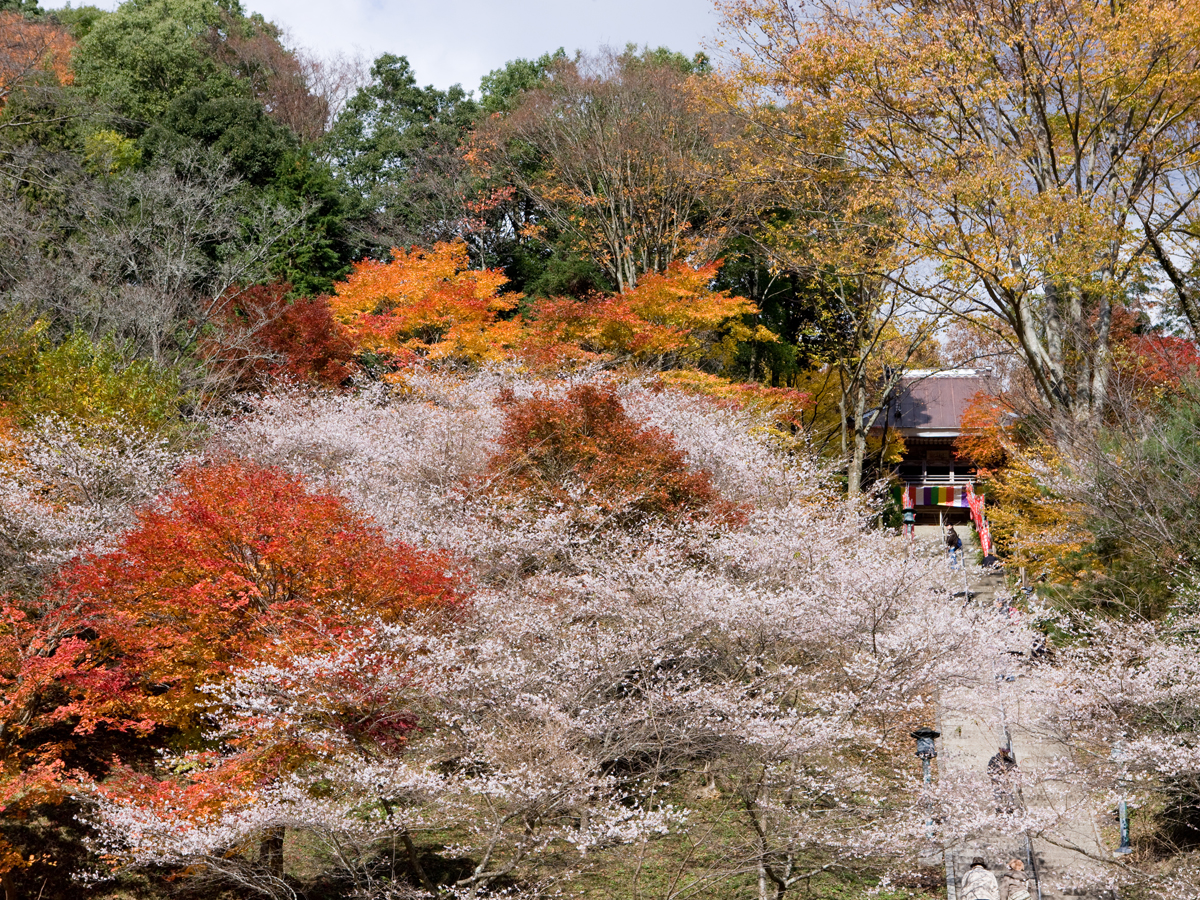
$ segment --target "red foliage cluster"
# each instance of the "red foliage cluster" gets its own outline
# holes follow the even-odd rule
[[[76,766],[99,771],[115,753],[141,752],[145,736],[193,725],[210,703],[203,686],[222,680],[233,667],[273,662],[305,651],[329,649],[345,633],[377,621],[421,620],[435,627],[455,619],[466,600],[447,557],[394,542],[337,496],[310,490],[298,477],[236,460],[182,471],[177,489],[145,512],[112,552],[86,557],[67,567],[37,604],[0,599],[0,808],[10,820],[60,797],[62,782]],[[359,723],[361,727],[401,734],[411,722]],[[0,875],[9,847],[0,840]]]
[[[1118,378],[1131,385],[1136,394],[1160,396],[1178,391],[1184,382],[1194,382],[1200,374],[1200,349],[1195,342],[1185,338],[1156,334],[1143,335],[1130,335],[1124,339],[1114,355]]]
[[[199,687],[225,674],[233,665],[269,659],[272,653],[296,653],[322,646],[331,637],[373,615],[392,621],[414,611],[455,608],[463,602],[445,558],[393,542],[335,495],[310,491],[299,479],[278,470],[234,461],[189,469],[180,474],[178,490],[167,498],[165,508],[146,510],[115,552],[83,560],[63,573],[61,588],[80,608],[93,611],[95,631],[114,642],[119,654],[148,692],[143,704],[158,723],[179,724],[190,717]]]
[[[285,282],[242,288],[224,309],[216,324],[218,333],[202,347],[202,353],[210,367],[220,376],[230,380],[235,388],[245,390],[260,387],[270,377],[282,375],[335,387],[352,375],[355,354],[353,345],[333,318],[327,298],[287,298],[292,287]]]
[[[509,405],[499,453],[491,459],[490,468],[501,488],[515,491],[542,504],[594,509],[597,520],[625,525],[649,518],[676,518],[708,513],[729,522],[738,521],[741,511],[721,498],[708,472],[691,469],[670,435],[660,429],[644,426],[627,415],[615,390],[585,384],[572,388],[562,400],[537,398],[525,401],[503,400]]]

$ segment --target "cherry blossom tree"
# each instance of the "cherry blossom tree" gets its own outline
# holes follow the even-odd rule
[[[84,549],[102,546],[133,521],[133,511],[158,493],[185,457],[161,437],[138,428],[130,429],[111,422],[102,427],[73,424],[56,416],[45,416],[5,440],[0,451],[0,545],[6,577],[0,583],[7,590],[21,584],[29,585]]]
[[[1200,858],[1188,841],[1200,821],[1200,754],[1194,737],[1200,724],[1200,651],[1197,611],[1198,586],[1195,582],[1180,588],[1176,613],[1159,622],[1116,621],[1098,616],[1078,616],[1059,624],[1071,633],[1073,645],[1060,651],[1061,660],[1033,685],[1031,700],[1052,711],[1042,726],[1064,751],[1046,763],[1044,777],[1074,785],[1087,794],[1092,810],[1111,812],[1124,799],[1134,811],[1133,853],[1115,866],[1106,858],[1106,880],[1122,889],[1158,898],[1186,895],[1200,879]],[[1152,846],[1170,849],[1171,863],[1162,866]]]
[[[578,528],[588,495],[563,495],[560,509],[512,481],[507,495],[477,489],[502,443],[507,406],[580,395],[571,385],[537,384],[499,369],[465,381],[414,373],[403,392],[365,396],[280,395],[266,399],[219,437],[225,448],[253,454],[342,491],[395,535],[467,557],[479,588],[467,613],[447,632],[383,622],[342,637],[334,648],[237,670],[220,688],[219,753],[176,760],[97,788],[96,820],[104,849],[134,865],[195,866],[272,896],[287,896],[289,880],[253,855],[259,834],[281,827],[301,829],[337,853],[334,867],[361,890],[383,896],[401,883],[435,897],[473,894],[508,882],[534,891],[573,871],[584,871],[601,853],[638,859],[673,830],[720,859],[720,866],[681,873],[670,896],[747,878],[764,898],[785,898],[828,871],[907,871],[924,845],[928,804],[938,804],[946,836],[996,826],[995,810],[955,805],[979,784],[947,784],[942,794],[921,794],[908,731],[931,720],[938,690],[977,681],[1004,644],[997,617],[952,599],[933,561],[870,525],[869,511],[836,500],[822,467],[745,410],[638,383],[614,389],[626,416],[655,432],[729,501],[747,506],[744,521],[678,516]],[[420,848],[444,846],[467,864],[454,875],[427,871]],[[269,777],[258,759],[294,759]],[[637,863],[622,868],[633,883],[641,877]]]

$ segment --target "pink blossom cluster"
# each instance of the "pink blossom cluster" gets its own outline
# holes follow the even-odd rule
[[[33,577],[49,572],[85,548],[101,550],[132,522],[134,509],[158,496],[184,459],[159,436],[109,423],[101,433],[56,417],[43,417],[23,431],[19,452],[0,461],[0,534],[11,558],[5,561],[9,576]]]
[[[256,839],[275,829],[301,830],[321,845],[361,897],[404,896],[403,878],[379,874],[383,849],[453,834],[452,852],[473,861],[445,896],[474,896],[514,877],[529,892],[554,888],[542,860],[571,851],[580,866],[614,848],[646,845],[673,831],[721,835],[721,877],[754,877],[770,896],[783,896],[828,868],[908,871],[931,846],[1026,833],[1051,837],[1071,819],[1070,806],[1142,787],[1144,797],[1172,777],[1195,777],[1194,710],[1200,707],[1200,658],[1185,626],[1173,634],[1092,626],[1094,649],[1042,666],[1028,688],[1047,712],[1037,726],[1062,737],[1064,753],[1023,767],[1023,778],[1048,798],[1044,804],[998,811],[985,773],[945,773],[923,790],[909,732],[955,702],[976,703],[996,690],[998,661],[1033,641],[1027,627],[954,595],[938,553],[922,551],[873,524],[871,508],[848,506],[831,487],[824,463],[747,411],[639,382],[620,386],[621,402],[638,419],[665,430],[725,496],[748,509],[744,524],[664,519],[626,530],[570,505],[548,510],[484,490],[504,415],[499,397],[561,396],[566,388],[497,368],[466,379],[414,374],[402,389],[342,395],[289,391],[248,399],[245,414],[214,426],[213,453],[231,453],[285,468],[345,496],[398,539],[453,552],[475,581],[469,613],[451,627],[379,623],[339,638],[337,650],[252,669],[211,688],[214,754],[162,758],[154,791],[97,785],[92,791],[97,848],[129,865],[195,866],[237,881]],[[171,797],[284,748],[296,764],[249,788],[231,778],[203,814]],[[685,874],[681,889],[701,889],[713,873]],[[1117,737],[1125,743],[1128,763],[1108,758]],[[1085,789],[1053,794],[1064,779]]]

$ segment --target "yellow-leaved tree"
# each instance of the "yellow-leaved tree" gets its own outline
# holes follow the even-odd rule
[[[769,163],[749,153],[756,183],[776,164],[777,182],[796,197],[795,208],[808,208],[816,186],[852,179],[889,209],[888,238],[902,258],[926,261],[906,272],[941,276],[935,292],[914,284],[949,310],[993,314],[1011,334],[1044,404],[1066,417],[1091,418],[1104,410],[1111,370],[1110,335],[1114,310],[1129,303],[1147,268],[1164,263],[1154,247],[1179,239],[1195,216],[1200,139],[1200,5],[1188,0],[1138,0],[1113,4],[1082,0],[951,0],[936,4],[918,0],[873,0],[851,5],[824,0],[801,6],[782,0],[722,0],[726,26],[738,41],[730,90],[760,124]]]

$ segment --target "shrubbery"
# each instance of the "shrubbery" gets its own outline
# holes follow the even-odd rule
[[[184,401],[178,372],[146,360],[131,358],[111,340],[94,341],[76,331],[56,346],[46,345],[38,325],[31,325],[18,337],[0,364],[1,389],[15,419],[27,423],[39,416],[54,415],[79,424],[117,423],[126,429],[159,430],[178,417]]]

